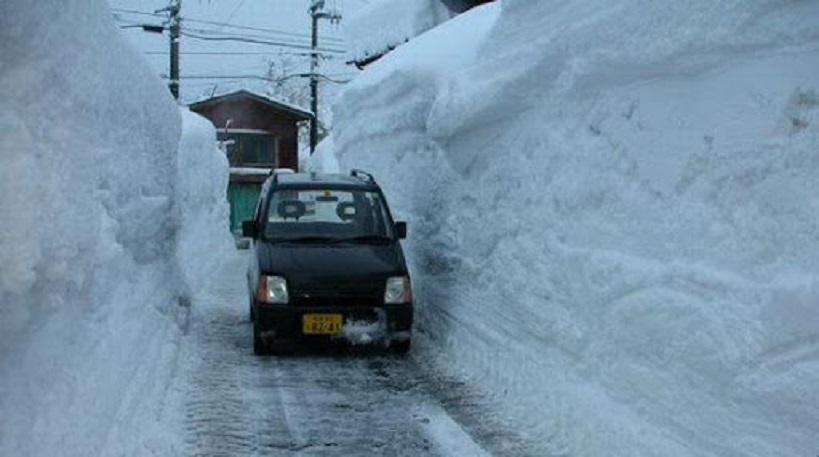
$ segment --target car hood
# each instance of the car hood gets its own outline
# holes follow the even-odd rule
[[[278,244],[264,243],[259,250],[260,269],[262,273],[280,275],[286,277],[290,285],[296,289],[318,285],[369,284],[383,284],[383,280],[390,276],[404,275],[407,271],[399,244],[383,245],[342,245],[336,246],[320,245]]]

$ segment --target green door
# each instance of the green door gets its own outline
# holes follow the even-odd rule
[[[252,219],[255,208],[261,189],[261,184],[257,183],[230,183],[228,189],[228,199],[230,207],[230,224],[231,230],[234,234],[241,235],[243,221]]]

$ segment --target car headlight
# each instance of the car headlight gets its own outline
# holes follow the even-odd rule
[[[410,303],[412,300],[412,295],[410,279],[408,276],[403,276],[399,277],[391,277],[387,279],[384,297],[384,304],[393,304]]]
[[[279,276],[261,276],[258,287],[257,294],[257,300],[260,302],[272,304],[287,304],[289,301],[289,297],[286,279]]]

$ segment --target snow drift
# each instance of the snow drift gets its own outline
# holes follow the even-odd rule
[[[360,167],[376,173],[399,217],[410,221],[409,252],[420,317],[417,330],[428,338],[427,351],[489,394],[542,455],[806,456],[819,450],[819,268],[819,26],[819,4],[812,2],[690,0],[658,3],[647,0],[571,2],[508,0],[473,10],[422,35],[371,66],[349,86],[335,107],[333,145],[343,168]]]
[[[345,21],[344,29],[349,57],[354,61],[363,61],[381,55],[450,18],[452,14],[444,4],[437,0],[391,0],[375,2],[364,7]]]
[[[206,292],[209,281],[208,257],[230,249],[224,194],[228,163],[215,151],[215,134],[189,113],[183,113],[185,134],[180,145],[182,127],[179,112],[170,95],[137,52],[123,42],[104,1],[73,2],[43,1],[35,3],[11,0],[0,7],[0,239],[0,455],[97,455],[166,453],[170,441],[162,434],[162,405],[190,298]]]

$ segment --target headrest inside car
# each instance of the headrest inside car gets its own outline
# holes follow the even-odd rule
[[[339,218],[343,221],[347,221],[355,218],[356,214],[356,207],[355,203],[349,202],[342,202],[337,205],[336,209],[336,213]]]
[[[297,220],[304,215],[306,211],[306,207],[303,201],[296,200],[286,200],[279,203],[277,208],[277,212],[279,216],[285,219],[292,218]]]

